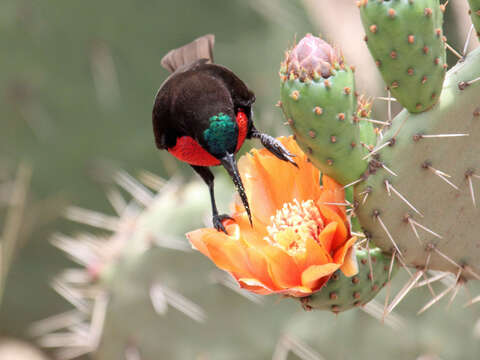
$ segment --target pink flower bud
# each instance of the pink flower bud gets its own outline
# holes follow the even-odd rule
[[[308,77],[313,78],[317,74],[325,78],[331,76],[332,70],[335,66],[343,63],[343,59],[339,50],[333,47],[325,41],[308,33],[294,48],[287,52],[285,62],[287,74],[293,73],[301,79],[304,79]]]

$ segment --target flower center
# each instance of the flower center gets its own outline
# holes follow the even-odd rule
[[[265,238],[266,241],[273,245],[280,247],[290,255],[294,255],[301,252],[305,252],[306,248],[306,241],[309,237],[318,242],[319,234],[324,229],[324,224],[317,207],[312,200],[303,201],[300,204],[295,198],[293,202],[285,203],[281,209],[277,210],[276,214],[271,217],[272,225],[267,227],[268,234]]]

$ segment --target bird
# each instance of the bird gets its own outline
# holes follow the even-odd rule
[[[235,156],[242,146],[245,140],[255,138],[260,140],[263,146],[278,158],[297,166],[291,153],[275,138],[257,130],[253,122],[253,105],[256,99],[255,95],[239,77],[226,67],[214,63],[213,50],[215,39],[214,35],[207,34],[181,47],[169,51],[161,60],[161,65],[171,73],[161,85],[156,95],[152,112],[153,132],[157,149],[165,150],[178,159],[189,164],[208,186],[211,201],[213,226],[219,231],[227,232],[222,222],[232,217],[225,214],[219,214],[216,204],[214,192],[214,176],[209,167],[222,165],[233,181],[248,216],[251,226],[253,226],[249,204],[238,169]]]

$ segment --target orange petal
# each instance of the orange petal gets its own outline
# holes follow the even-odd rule
[[[317,199],[321,190],[319,185],[320,173],[308,160],[306,156],[301,150],[293,138],[281,137],[277,139],[293,154],[296,155],[294,159],[298,166],[298,168],[284,161],[279,161],[268,149],[252,150],[249,155],[242,157],[239,162],[239,168],[242,175],[245,175],[244,183],[248,196],[252,195],[255,199],[259,198],[257,194],[264,199],[267,193],[270,203],[259,204],[258,209],[262,210],[257,214],[256,210],[251,211],[266,225],[269,221],[269,217],[274,214],[276,210],[282,207],[284,203],[291,202],[295,197],[299,202],[310,199]]]
[[[249,200],[252,214],[256,221],[264,224],[268,224],[272,215],[275,214],[276,209],[275,198],[271,190],[270,181],[270,175],[262,168],[257,166],[255,155],[247,154],[239,159],[238,164],[239,171],[242,175],[242,181],[244,185],[247,196]],[[237,208],[243,209],[243,206],[239,204],[239,197],[236,196]],[[252,150],[252,154],[256,154],[256,150]]]
[[[331,248],[332,250],[336,250],[338,247],[342,246],[347,238],[348,232],[346,225],[344,221],[341,216],[328,205],[323,205],[319,204],[320,212],[324,220],[325,224],[329,224],[332,222],[337,222],[337,230],[334,237]]]
[[[345,196],[345,194],[344,187],[342,186],[333,179],[326,175],[323,175],[322,179],[323,189],[330,195],[328,196],[332,196],[332,200],[334,200],[334,202],[344,202]]]
[[[357,274],[358,272],[358,264],[355,253],[355,247],[353,246],[348,250],[344,260],[343,264],[340,268],[340,269],[343,273],[345,276],[350,277]]]
[[[347,241],[346,241],[344,245],[339,248],[335,253],[333,257],[335,263],[339,264],[343,264],[345,260],[346,255],[348,251],[355,243],[357,239],[356,236],[352,237]]]
[[[284,203],[291,202],[295,197],[299,202],[318,198],[320,188],[319,184],[320,176],[320,172],[308,161],[306,156],[298,146],[291,136],[288,138],[282,137],[278,139],[295,157],[294,160],[297,164],[298,168],[284,161],[280,161],[272,154],[268,150],[264,149],[255,153],[256,160],[258,161],[259,166],[263,167],[270,176],[272,193],[274,194],[277,208],[281,208]]]
[[[291,190],[291,199],[295,198],[300,201],[303,201],[311,199],[318,199],[321,193],[320,182],[320,173],[311,163],[307,163],[301,167],[298,175]]]
[[[319,198],[319,203],[345,203],[345,191],[343,187],[338,183],[328,176],[324,175],[322,178],[323,187],[322,185],[322,192]],[[331,209],[335,211],[345,222],[346,220],[346,210],[345,206],[331,205],[327,205]]]
[[[331,257],[323,242],[321,241],[319,243],[312,238],[308,237],[305,244],[306,249],[305,253],[306,255],[305,259],[303,263],[299,264],[300,270],[303,271],[309,267],[313,265],[321,265],[333,262]]]
[[[297,287],[286,289],[287,290],[276,292],[278,293],[296,297],[302,297],[310,295],[313,292],[312,289],[304,286],[297,286]]]
[[[342,220],[344,223],[346,220],[346,211],[345,206],[339,205],[330,205],[327,203],[345,203],[345,198],[340,198],[336,196],[333,192],[329,192],[325,191],[320,196],[317,202],[318,205],[321,205],[328,208],[336,213]]]
[[[248,265],[248,258],[244,247],[242,247],[238,241],[233,240],[228,240],[221,243],[217,241],[205,241],[207,247],[209,251],[211,260],[215,263],[216,266],[224,270],[235,273],[240,277],[251,277]]]
[[[338,223],[336,222],[330,222],[321,232],[319,238],[319,242],[323,244],[327,253],[330,253],[334,239],[335,236],[337,232]]]
[[[247,214],[243,210],[243,212],[232,215],[240,230],[240,235],[243,240],[249,245],[257,248],[261,248],[269,244],[263,238],[268,235],[267,231],[264,225],[253,219],[253,227],[249,222]]]
[[[282,136],[277,138],[292,154],[296,155],[294,161],[295,159],[295,161],[299,167],[304,167],[300,165],[310,164],[313,168],[314,166],[309,162],[308,158],[304,152],[303,152],[293,136],[290,136],[286,137]]]
[[[300,272],[294,260],[289,255],[279,248],[272,246],[268,246],[263,249],[264,254],[266,255],[269,266],[270,275],[275,285],[280,288],[289,288],[299,286],[301,282]]]
[[[294,185],[296,177],[298,176],[298,169],[289,163],[283,161],[279,161],[274,155],[269,152],[255,152],[254,157],[255,165],[259,171],[267,175],[264,175],[269,178],[269,190],[272,197],[272,201],[276,210],[281,208],[283,204],[292,200],[291,190]],[[270,214],[274,215],[275,213]]]
[[[241,278],[237,279],[237,280],[241,288],[245,289],[258,294],[261,295],[268,295],[274,293],[275,291],[264,286],[262,283],[255,279]]]
[[[319,265],[313,265],[306,269],[301,275],[302,281],[303,286],[313,289],[319,289],[319,281],[324,277],[328,277],[340,267],[340,264],[330,263],[329,264]]]
[[[241,240],[235,239],[215,229],[201,229],[187,234],[187,237],[195,248],[211,259],[217,267],[227,271],[236,273],[239,277],[250,277],[249,265],[249,261],[245,246]],[[238,236],[238,231],[234,231],[239,227],[235,224],[225,224],[229,233],[233,233]]]
[[[294,159],[298,166],[296,177],[292,189],[288,188],[289,192],[291,195],[290,201],[294,198],[301,202],[302,201],[312,199],[318,199],[321,191],[320,184],[320,171],[308,161],[308,158],[295,141],[292,136],[287,138],[283,137],[279,138],[280,142],[293,154],[296,155]],[[283,188],[287,190],[287,187]]]
[[[269,266],[265,255],[256,249],[252,247],[246,247],[246,251],[248,259],[249,271],[254,279],[263,284],[261,285],[270,289],[277,289],[277,287],[274,283],[270,275]]]
[[[204,255],[210,258],[210,254],[206,245],[203,240],[206,237],[218,236],[224,241],[228,239],[228,237],[225,233],[217,231],[216,229],[207,228],[203,228],[187,233],[186,236],[190,242],[193,248],[199,251]]]

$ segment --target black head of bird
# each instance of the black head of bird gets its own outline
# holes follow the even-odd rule
[[[162,60],[162,66],[172,73],[163,83],[157,93],[152,114],[153,128],[157,147],[168,151],[180,160],[190,164],[208,185],[211,199],[213,218],[213,224],[217,230],[226,232],[222,222],[229,215],[219,215],[215,202],[214,189],[214,175],[208,167],[222,165],[233,180],[249,218],[252,223],[249,205],[234,155],[241,147],[245,139],[259,138],[264,146],[280,159],[296,165],[292,159],[293,155],[288,152],[279,141],[268,135],[260,132],[254,127],[252,108],[255,98],[254,93],[230,70],[213,62],[214,35],[205,35],[182,47],[170,51]]]

